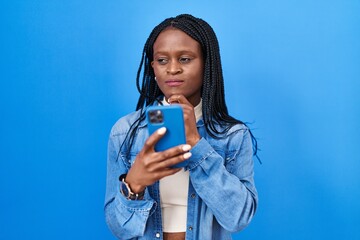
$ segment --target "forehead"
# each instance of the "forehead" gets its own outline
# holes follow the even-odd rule
[[[155,42],[153,46],[154,53],[161,51],[181,50],[186,51],[200,51],[200,44],[184,32],[178,29],[174,28],[167,28],[160,33]]]

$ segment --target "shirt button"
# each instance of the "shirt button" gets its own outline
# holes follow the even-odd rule
[[[196,195],[193,193],[191,194],[191,198],[195,198]]]
[[[188,229],[191,231],[193,230],[193,227],[191,226],[190,225]]]
[[[156,238],[160,238],[161,234],[160,236],[160,233],[156,233],[155,237],[156,235]]]

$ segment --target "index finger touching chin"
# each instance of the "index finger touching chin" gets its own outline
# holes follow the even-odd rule
[[[168,103],[172,104],[173,103],[181,103],[184,97],[183,95],[173,95],[168,99]]]

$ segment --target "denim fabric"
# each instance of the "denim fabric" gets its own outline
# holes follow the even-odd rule
[[[246,227],[254,216],[258,199],[254,179],[251,136],[246,126],[239,124],[232,127],[225,136],[220,139],[213,139],[206,131],[202,119],[197,122],[198,130],[202,138],[191,150],[192,155],[186,168],[190,173],[188,200],[186,240],[224,240],[231,239],[231,233],[239,231]],[[119,152],[120,147],[131,125],[139,116],[139,112],[134,112],[120,119],[113,127],[110,134],[108,145],[107,174],[105,205],[105,216],[107,224],[114,235],[120,239],[162,239],[162,227],[159,186],[158,182],[146,188],[144,200],[131,201],[126,199],[119,191],[119,182],[118,177],[122,174],[127,173],[137,154],[141,150],[148,135],[146,123],[142,122],[137,132],[133,147],[130,151],[130,157],[126,158],[125,150]],[[222,126],[217,126],[220,130]]]

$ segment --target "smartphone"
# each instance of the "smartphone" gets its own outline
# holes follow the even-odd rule
[[[159,140],[155,146],[155,151],[163,151],[175,146],[187,143],[186,142],[185,129],[184,125],[183,112],[181,107],[177,105],[161,106],[152,106],[146,109],[146,119],[147,119],[149,135],[153,133],[158,129],[162,127],[166,127],[166,132],[164,136]],[[183,167],[187,165],[187,159],[185,161],[177,164],[172,167],[179,168]]]

